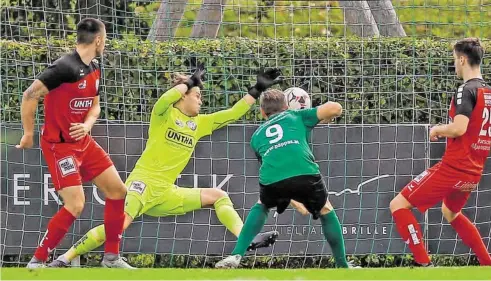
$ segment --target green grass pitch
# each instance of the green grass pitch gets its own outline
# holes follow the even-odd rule
[[[2,268],[0,279],[5,280],[491,280],[491,267],[441,267],[439,268],[373,268],[348,270],[344,269],[301,269],[297,270],[283,269],[250,269],[228,270],[198,269],[153,269],[145,268],[132,271],[116,269],[88,268],[43,269],[32,271],[22,268]]]

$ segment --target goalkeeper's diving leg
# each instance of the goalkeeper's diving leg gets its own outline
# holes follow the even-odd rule
[[[228,195],[225,191],[215,188],[205,188],[200,190],[200,199],[202,207],[213,206],[215,210],[218,219],[228,230],[238,238],[243,228],[243,222],[234,207],[233,204]],[[259,248],[268,247],[274,244],[278,235],[278,231],[268,231],[270,232],[258,233],[250,243],[247,248],[247,251],[252,251]],[[193,191],[192,189],[184,188],[183,191]]]
[[[181,215],[194,210],[201,209],[202,207],[213,206],[220,221],[231,233],[238,237],[243,227],[243,223],[226,192],[215,188],[172,188],[165,193],[165,198],[173,198],[173,200],[167,200],[163,203],[153,206],[147,210],[145,210],[140,200],[129,191],[126,200],[124,230],[130,225],[133,219],[141,215],[140,211],[144,210],[144,214],[156,217],[160,217],[172,215]],[[76,257],[92,251],[104,243],[105,239],[104,225],[99,225],[88,232],[73,246],[64,254],[47,266],[52,267],[66,267]],[[267,247],[275,243],[278,234],[275,230],[257,235],[249,245],[246,250],[253,250],[263,247]]]
[[[231,200],[226,192],[220,189],[214,188],[185,188],[177,187],[169,190],[169,197],[175,199],[156,206],[145,212],[145,214],[156,217],[172,215],[180,215],[206,207],[214,207],[217,217],[222,224],[233,234],[238,237],[242,230],[243,226],[243,222],[235,209]],[[268,247],[274,244],[278,235],[278,231],[272,231],[268,232],[260,233],[248,244],[247,250],[250,251],[264,247]]]

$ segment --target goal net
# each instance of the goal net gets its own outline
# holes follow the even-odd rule
[[[230,107],[245,93],[259,67],[281,67],[285,79],[278,88],[302,87],[311,94],[314,106],[329,100],[340,102],[344,109],[343,116],[330,125],[321,125],[313,131],[311,146],[329,190],[330,198],[342,223],[348,254],[366,266],[389,266],[410,264],[409,250],[397,234],[389,209],[389,202],[411,179],[439,160],[444,150],[444,142],[428,143],[428,129],[431,124],[447,122],[447,110],[451,96],[459,84],[452,69],[451,41],[463,37],[491,38],[491,4],[477,0],[432,0],[391,1],[401,29],[375,21],[377,10],[369,6],[347,6],[337,1],[170,0],[146,1],[73,0],[66,1],[9,1],[0,11],[1,158],[0,253],[4,266],[26,263],[44,234],[48,221],[62,204],[55,192],[37,138],[33,149],[21,151],[14,148],[21,136],[20,107],[23,92],[43,69],[74,46],[74,31],[79,20],[87,16],[100,18],[106,25],[108,37],[106,52],[102,59],[103,75],[101,97],[102,115],[91,134],[110,155],[123,180],[128,176],[145,146],[150,111],[158,96],[169,87],[170,74],[177,71],[188,72],[199,62],[204,62],[207,69],[207,79],[203,96],[203,112],[207,113]],[[213,209],[205,208],[185,215],[155,218],[144,215],[136,220],[124,234],[122,253],[131,255],[130,263],[141,266],[208,267],[215,258],[230,254],[236,239],[218,221]],[[258,163],[249,146],[250,137],[262,120],[256,107],[236,124],[227,127],[200,141],[191,160],[177,181],[177,185],[192,188],[219,188],[228,192],[243,220],[258,198]],[[333,265],[328,244],[324,241],[320,223],[289,208],[282,216],[271,212],[264,230],[277,230],[280,234],[274,246],[248,254],[247,266],[300,267],[324,267]],[[424,230],[428,250],[441,265],[447,263],[446,256],[457,258],[460,264],[473,264],[476,260],[442,217],[439,206],[417,216]],[[103,223],[104,196],[91,185],[86,184],[86,208],[53,255],[60,255],[93,227]],[[491,169],[487,166],[480,186],[472,195],[463,211],[477,226],[490,252],[491,220]],[[370,12],[374,20],[371,24],[350,19],[349,11]],[[487,52],[482,69],[486,80],[491,80],[491,46],[485,42]],[[83,256],[82,264],[95,265],[98,256]],[[374,38],[355,36],[359,32],[377,32],[382,36]],[[403,31],[404,37],[386,36],[387,29]],[[44,117],[41,105],[37,113],[37,134]]]

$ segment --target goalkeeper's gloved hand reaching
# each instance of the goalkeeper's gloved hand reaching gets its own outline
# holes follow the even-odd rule
[[[186,83],[186,84],[188,87],[188,89],[190,89],[194,87],[198,87],[201,89],[203,89],[203,83],[202,81],[204,77],[205,72],[204,65],[205,64],[202,63],[198,64],[196,69],[192,76],[190,77]]]
[[[281,78],[279,78],[281,74],[281,70],[278,68],[274,68],[270,69],[266,69],[268,70],[261,69],[257,75],[257,77],[256,84],[250,88],[248,92],[253,98],[258,99],[262,92],[263,92],[270,87],[281,82]]]

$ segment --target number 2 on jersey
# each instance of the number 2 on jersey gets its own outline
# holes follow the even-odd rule
[[[484,107],[482,116],[483,120],[480,131],[479,136],[491,136],[491,126],[488,125],[488,130],[484,129],[485,125],[489,123],[488,122],[491,124],[490,114],[490,110],[488,107]]]
[[[276,124],[269,126],[266,130],[266,136],[269,138],[276,137],[268,142],[271,144],[273,144],[281,140],[283,136],[283,130],[281,126],[277,124]]]

